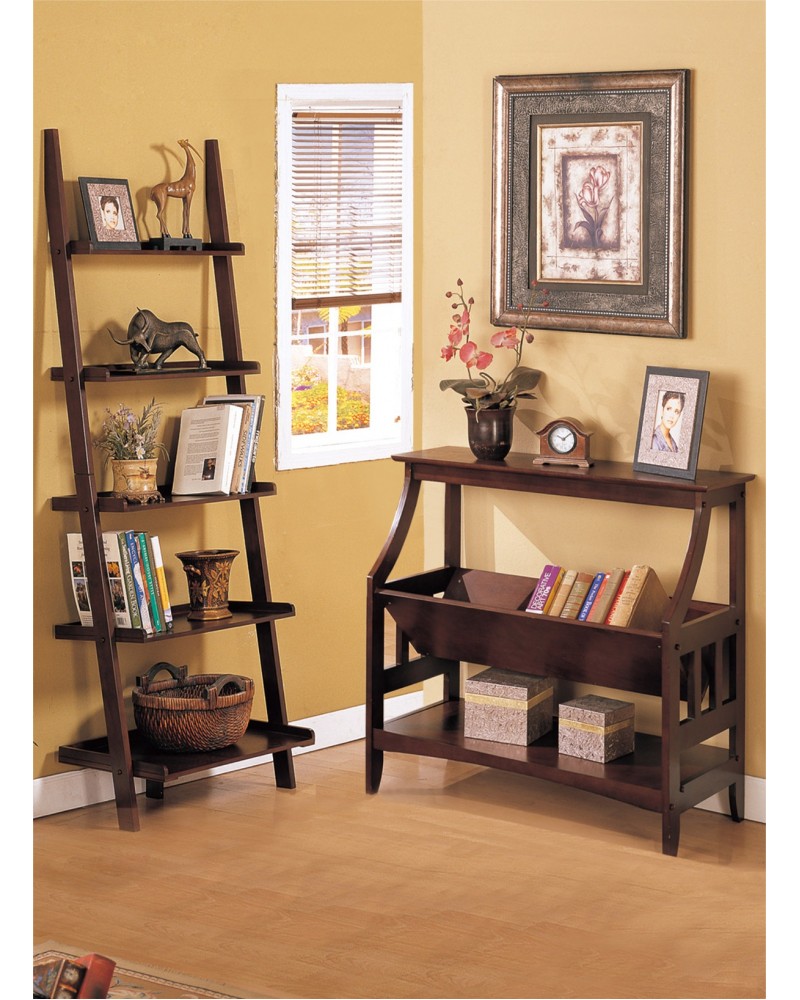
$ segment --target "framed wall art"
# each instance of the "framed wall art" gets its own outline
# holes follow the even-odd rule
[[[688,70],[504,77],[494,79],[492,250],[492,323],[513,326],[526,320],[536,328],[679,338],[685,337],[686,231],[686,151]],[[547,288],[546,305],[530,302],[533,283]]]
[[[88,225],[90,242],[94,245],[105,246],[118,244],[139,245],[139,241],[129,188],[127,180],[121,179],[78,177],[80,190]]]
[[[673,369],[647,366],[633,465],[634,470],[694,480],[696,472],[709,375],[707,371]]]

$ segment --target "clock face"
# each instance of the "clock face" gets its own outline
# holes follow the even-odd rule
[[[562,424],[558,424],[552,428],[548,435],[548,442],[552,450],[559,455],[567,455],[575,449],[577,443],[577,439],[574,431],[569,427]]]

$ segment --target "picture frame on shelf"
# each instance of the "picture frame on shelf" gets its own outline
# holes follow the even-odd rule
[[[686,156],[688,69],[557,75],[497,76],[493,84],[492,324],[511,327],[527,320],[534,328],[675,338],[686,337]],[[534,283],[548,287],[547,303],[528,309]]]
[[[692,480],[696,475],[701,435],[709,377],[709,371],[675,369],[647,366],[633,464],[633,470]]]
[[[111,246],[122,244],[129,246],[141,246],[139,239],[128,182],[124,179],[88,177],[78,177],[79,184],[88,226],[90,242],[96,246]]]

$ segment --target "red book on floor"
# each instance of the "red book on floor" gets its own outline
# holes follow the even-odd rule
[[[108,957],[96,953],[92,953],[75,960],[81,965],[85,966],[86,971],[76,997],[83,998],[107,998],[116,963]]]

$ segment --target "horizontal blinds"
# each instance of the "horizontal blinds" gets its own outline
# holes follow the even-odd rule
[[[295,112],[292,121],[292,293],[294,309],[400,300],[402,241],[402,115],[398,113],[335,113]]]

